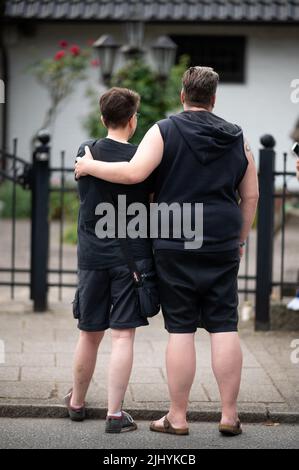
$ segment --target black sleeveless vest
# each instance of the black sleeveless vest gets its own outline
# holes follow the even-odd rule
[[[225,251],[237,248],[242,224],[241,212],[239,208],[237,189],[246,171],[248,162],[244,150],[244,143],[242,130],[239,126],[232,124],[207,111],[186,111],[179,114],[157,122],[164,142],[164,153],[161,163],[156,171],[155,202],[159,204],[164,203],[169,205],[173,203],[191,203],[193,210],[196,202],[203,203],[203,244],[198,250],[208,252]],[[171,234],[170,238],[163,238],[159,228],[158,238],[154,240],[154,249],[183,249],[186,238],[183,233],[178,239]],[[194,210],[191,220],[194,224]]]

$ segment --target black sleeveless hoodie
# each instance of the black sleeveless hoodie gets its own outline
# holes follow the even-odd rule
[[[241,212],[239,208],[237,189],[246,171],[248,162],[244,150],[244,142],[242,130],[239,126],[230,123],[208,111],[185,111],[160,121],[158,125],[164,142],[164,152],[162,160],[156,172],[155,201],[159,204],[164,202],[168,204],[175,202],[180,204],[187,203],[203,203],[203,246],[198,250],[208,252],[225,251],[237,248],[242,224]],[[155,249],[184,249],[185,237],[164,239],[160,235],[154,242]]]

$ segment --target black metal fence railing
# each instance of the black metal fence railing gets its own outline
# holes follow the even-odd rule
[[[293,281],[286,281],[285,276],[286,236],[287,219],[286,216],[286,201],[289,199],[299,199],[299,193],[295,191],[288,191],[287,178],[296,178],[296,171],[287,171],[287,154],[283,153],[283,171],[275,171],[275,164],[276,154],[274,149],[275,145],[275,139],[271,136],[266,134],[261,140],[263,147],[260,151],[259,176],[259,180],[260,196],[258,210],[258,218],[256,272],[256,301],[255,308],[256,312],[255,321],[256,330],[268,330],[270,327],[270,310],[271,294],[274,287],[279,287],[279,296],[281,300],[284,297],[286,288],[288,287],[288,295],[295,295],[298,284],[298,272]],[[280,231],[280,258],[279,279],[275,281],[273,273],[274,242]],[[282,177],[283,181],[282,191],[276,189],[276,177]],[[275,223],[275,215],[279,214],[279,206],[276,205],[275,201],[280,201],[280,205],[281,217],[277,219],[279,223]],[[277,250],[275,250],[275,262],[277,259]],[[297,251],[293,254],[298,256]],[[299,258],[297,265],[299,267]]]
[[[64,281],[64,275],[75,277],[77,273],[76,269],[69,269],[64,267],[64,243],[65,213],[65,194],[73,193],[77,195],[77,189],[76,185],[67,185],[67,180],[66,175],[71,174],[73,177],[73,168],[69,168],[65,167],[65,152],[61,151],[61,163],[60,167],[54,167],[49,169],[50,177],[56,174],[59,174],[59,185],[50,186],[50,193],[57,193],[59,196],[59,207],[58,222],[59,226],[58,231],[58,263],[57,267],[49,268],[48,273],[50,277],[56,276],[56,280],[50,279],[47,285],[49,288],[58,287],[58,299],[62,301],[62,288],[76,288],[76,282]],[[75,219],[77,214],[73,214]]]
[[[282,190],[274,193],[274,206],[276,201],[280,201],[280,222],[276,231],[276,236],[280,234],[280,266],[278,279],[272,278],[272,287],[279,287],[279,297],[281,301],[286,296],[294,295],[294,292],[299,288],[299,259],[298,262],[298,270],[295,282],[285,278],[286,263],[285,262],[287,245],[286,234],[287,217],[288,215],[286,211],[288,201],[296,201],[299,209],[299,191],[289,191],[288,182],[294,180],[296,177],[296,171],[287,171],[287,153],[283,153],[283,167],[282,171],[274,171],[274,177],[282,177]]]
[[[69,182],[73,179],[73,168],[65,167],[65,153],[61,152],[61,166],[49,167],[50,155],[49,135],[42,133],[39,137],[39,143],[34,152],[31,164],[17,157],[17,141],[15,140],[12,154],[0,151],[1,160],[6,159],[6,165],[0,165],[0,181],[11,181],[11,211],[9,215],[11,223],[9,228],[10,234],[6,233],[6,237],[10,239],[10,257],[6,259],[6,264],[0,267],[0,276],[5,275],[4,279],[0,278],[0,285],[10,288],[11,299],[14,297],[16,287],[29,287],[35,311],[44,312],[47,308],[47,304],[49,289],[57,289],[59,301],[63,298],[63,288],[76,288],[76,260],[75,247],[70,251],[64,240],[67,219],[66,214],[70,211],[68,195],[77,193],[76,185]],[[272,136],[264,136],[261,140],[262,146],[260,153],[259,174],[260,196],[257,222],[248,239],[239,275],[239,291],[245,300],[255,300],[255,327],[259,330],[266,330],[270,328],[270,305],[272,290],[279,289],[279,298],[295,293],[298,280],[296,272],[286,276],[286,265],[288,226],[287,202],[295,199],[299,201],[299,193],[289,189],[288,182],[295,177],[295,172],[287,170],[287,154],[283,155],[283,167],[281,171],[275,171],[275,142]],[[30,259],[27,265],[20,266],[16,259],[16,189],[19,184],[31,192],[31,205],[29,219],[31,233],[30,238]],[[59,211],[54,222],[49,218],[50,201],[54,196],[58,202]],[[276,190],[276,178],[282,178],[282,190]],[[275,240],[275,274],[273,268],[274,238]],[[280,255],[280,265],[277,269],[277,255],[278,251]],[[275,223],[275,216],[280,213],[279,224]],[[75,222],[77,214],[71,213],[71,219]],[[54,241],[54,234],[58,241]],[[22,276],[21,280],[16,278]]]
[[[17,156],[17,139],[13,139],[13,150],[11,154],[0,149],[0,159],[1,163],[5,161],[5,166],[2,164],[0,166],[0,185],[4,180],[11,182],[11,210],[10,215],[11,221],[10,240],[11,238],[10,255],[10,261],[9,266],[4,266],[0,267],[0,273],[5,274],[5,279],[0,282],[0,285],[6,286],[10,288],[11,298],[14,299],[15,295],[15,287],[30,287],[30,281],[22,279],[22,281],[16,279],[16,275],[21,274],[29,275],[31,271],[30,266],[20,268],[16,266],[16,209],[17,211],[16,195],[17,185],[21,185],[25,189],[29,189],[31,180],[31,165],[27,162]]]

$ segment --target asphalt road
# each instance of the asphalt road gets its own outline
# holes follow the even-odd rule
[[[289,425],[283,424],[275,426],[267,426],[263,424],[243,424],[243,435],[231,438],[224,437],[219,434],[216,423],[190,423],[190,436],[177,436],[154,433],[148,430],[148,422],[138,421],[139,428],[136,432],[123,433],[119,435],[104,434],[104,420],[89,420],[82,423],[74,423],[66,419],[58,419],[0,418],[0,449],[72,449],[76,448],[83,449],[215,449],[299,449],[299,425]]]

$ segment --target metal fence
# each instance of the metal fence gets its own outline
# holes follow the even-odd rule
[[[48,274],[48,280],[47,287],[49,288],[58,287],[58,299],[62,301],[62,288],[76,288],[76,283],[65,280],[65,276],[71,275],[75,276],[78,272],[74,269],[69,269],[64,267],[64,245],[65,213],[65,195],[68,193],[72,193],[77,195],[77,189],[76,185],[69,186],[67,175],[73,175],[74,169],[65,167],[65,153],[63,150],[60,155],[60,160],[61,162],[60,167],[49,167],[49,175],[50,181],[53,180],[52,175],[58,175],[59,185],[56,184],[49,187],[50,193],[57,193],[59,198],[58,232],[59,245],[58,246],[58,262],[56,268],[48,268],[47,272]],[[56,280],[51,280],[51,275],[55,275]],[[76,220],[77,214],[74,214],[74,220]]]
[[[286,233],[287,224],[286,213],[286,201],[291,198],[299,198],[299,193],[288,190],[288,179],[297,177],[295,171],[291,172],[287,171],[287,153],[283,153],[283,167],[282,171],[276,171],[276,166],[275,139],[270,135],[265,135],[261,140],[263,147],[260,151],[259,174],[259,180],[260,196],[258,210],[257,239],[256,270],[256,300],[255,304],[256,314],[256,329],[261,330],[268,330],[270,327],[270,310],[271,294],[274,287],[279,287],[279,296],[281,300],[287,292],[288,295],[294,295],[298,286],[298,278],[292,281],[286,280],[285,275]],[[279,278],[274,281],[273,271],[274,249],[274,241],[278,234],[280,231],[280,261]],[[280,201],[280,206],[281,216],[278,224],[275,224],[276,205],[276,201]],[[282,177],[283,183],[282,191],[276,189],[276,177]],[[275,249],[275,257],[277,253]]]
[[[15,297],[15,287],[31,287],[31,281],[20,281],[16,280],[16,274],[19,273],[31,275],[31,266],[20,268],[16,268],[16,194],[17,186],[19,185],[26,189],[31,188],[32,178],[32,165],[17,156],[17,139],[14,139],[13,144],[13,150],[11,154],[7,153],[0,149],[1,164],[0,167],[0,183],[6,180],[11,181],[11,240],[10,255],[11,261],[9,266],[0,267],[0,273],[5,273],[5,280],[0,281],[0,286],[5,286],[10,288],[10,294],[12,299]]]
[[[39,137],[39,144],[33,153],[31,164],[17,156],[17,143],[15,139],[12,154],[1,151],[0,181],[11,181],[11,236],[10,259],[9,264],[0,268],[0,273],[5,274],[5,280],[0,279],[0,286],[10,288],[11,298],[14,298],[15,288],[28,286],[36,313],[46,311],[49,288],[57,288],[59,301],[63,298],[63,288],[76,288],[76,269],[65,266],[65,252],[64,233],[66,221],[66,205],[65,198],[68,193],[76,193],[76,185],[69,183],[74,168],[65,167],[65,154],[61,151],[61,164],[57,167],[50,167],[50,136],[43,132]],[[280,298],[295,294],[298,279],[288,280],[285,276],[286,233],[287,227],[286,200],[299,198],[299,194],[288,189],[288,181],[296,176],[295,172],[287,172],[287,153],[283,157],[284,165],[282,171],[275,171],[275,142],[272,136],[264,136],[261,140],[262,146],[260,153],[259,174],[260,196],[258,212],[258,220],[248,239],[239,276],[239,291],[245,300],[254,299],[256,312],[255,325],[257,330],[266,330],[270,328],[270,304],[272,290],[278,288]],[[18,184],[31,193],[30,236],[30,257],[27,267],[16,267],[16,189]],[[57,264],[53,266],[49,257],[49,248],[52,242],[51,222],[49,215],[49,202],[53,193],[58,199],[59,212],[56,216],[56,230],[58,237],[58,243],[55,249]],[[280,256],[279,279],[273,276],[274,235],[280,234]],[[275,227],[276,201],[280,201],[280,223]],[[282,190],[275,190],[275,180],[278,177],[282,178]],[[18,274],[27,275],[27,280],[16,280]],[[77,213],[72,217],[76,220]],[[50,182],[56,180],[55,185]]]
[[[285,272],[286,264],[285,260],[286,256],[287,240],[286,236],[287,228],[287,219],[288,215],[286,211],[287,203],[290,200],[297,203],[299,209],[299,191],[290,191],[288,187],[288,183],[296,178],[296,173],[291,171],[287,171],[287,165],[288,153],[283,153],[283,167],[282,171],[274,171],[274,178],[282,177],[282,190],[278,192],[276,190],[273,195],[274,201],[274,207],[276,201],[280,201],[280,222],[278,225],[278,231],[274,228],[276,238],[280,234],[280,264],[279,277],[277,280],[272,278],[272,287],[279,287],[279,296],[281,300],[286,296],[294,295],[294,293],[299,287],[299,255],[297,260],[298,264],[297,276],[295,281],[291,281],[285,277]],[[299,188],[299,182],[298,184],[298,190]]]

